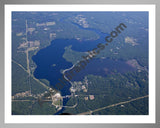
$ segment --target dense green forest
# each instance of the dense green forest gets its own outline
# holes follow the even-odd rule
[[[73,114],[77,114],[90,110],[92,110],[110,105],[132,99],[143,96],[148,95],[148,80],[147,82],[148,77],[147,72],[143,71],[145,72],[130,72],[123,74],[123,75],[119,73],[105,77],[91,75],[87,76],[87,77],[89,81],[88,90],[87,92],[82,92],[84,91],[77,92],[78,98],[76,98],[76,101],[78,104],[77,108],[71,109],[66,108],[64,112],[72,113]],[[129,103],[126,105],[124,105],[128,108],[126,110],[122,110],[122,109],[126,109],[119,106],[104,110],[101,112],[97,112],[94,114],[102,114],[104,111],[104,114],[112,114],[110,115],[116,114],[120,115],[121,114],[130,114],[135,115],[144,114],[148,114],[148,98],[143,99],[145,100],[140,100]],[[89,95],[94,95],[95,99],[93,100],[86,100],[83,98]],[[66,105],[70,105],[74,104],[75,100],[75,99],[70,99]],[[144,107],[143,111],[142,107]],[[112,111],[109,110],[114,110]]]
[[[82,90],[74,92],[78,97],[71,97],[68,101],[66,105],[73,105],[77,103],[76,108],[65,108],[63,112],[77,114],[106,106],[120,102],[143,96],[148,95],[148,67],[148,50],[148,12],[100,12],[102,13],[96,12],[13,12],[12,15],[12,96],[17,95],[15,94],[31,90],[32,95],[39,95],[48,90],[39,83],[41,82],[50,87],[50,82],[45,79],[40,79],[38,83],[34,78],[34,70],[36,69],[36,65],[32,59],[35,54],[42,49],[50,45],[53,40],[58,39],[76,39],[80,41],[85,41],[89,40],[91,41],[99,39],[101,37],[96,32],[88,29],[95,29],[103,33],[110,34],[119,23],[124,23],[127,27],[124,32],[119,33],[118,37],[114,38],[112,42],[95,57],[99,59],[106,58],[113,60],[121,60],[125,62],[129,60],[135,59],[139,65],[147,70],[143,70],[123,73],[115,72],[113,74],[109,74],[105,77],[91,74],[86,76],[89,82],[88,81],[87,93]],[[32,100],[27,102],[12,102],[12,114],[17,115],[51,115],[56,113],[57,111],[51,102],[46,102],[41,106],[36,98],[32,97],[22,97],[18,99]],[[100,114],[101,115],[148,115],[148,97],[122,105],[117,106],[92,113],[94,115]],[[74,64],[78,61],[82,60],[82,56],[88,54],[85,52],[80,52],[73,50],[71,45],[64,47],[65,51],[62,57],[67,61]],[[29,68],[32,72],[30,78],[27,70],[27,60],[26,47],[22,46],[26,43],[26,36],[28,41],[34,42],[36,39],[40,43],[35,49],[31,49],[28,51],[29,59]],[[94,100],[84,99],[90,95],[94,95]],[[33,30],[26,33],[26,24],[27,22],[27,27]],[[48,22],[54,22],[54,25],[47,25]],[[106,44],[105,39],[100,43]],[[78,24],[82,29],[74,24]],[[129,38],[129,43],[125,40]],[[27,44],[27,48],[32,47]],[[30,79],[30,83],[27,82]]]

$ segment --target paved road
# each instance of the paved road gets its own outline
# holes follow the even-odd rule
[[[12,102],[20,102],[18,101],[22,102],[26,102],[33,101],[38,101],[36,100],[12,100]]]
[[[49,87],[45,84],[39,80],[35,78],[31,73],[30,76],[40,84],[46,88],[47,89],[49,89]],[[13,60],[12,61],[22,68],[24,71],[28,73],[28,71],[20,64]]]
[[[26,69],[20,64],[16,62],[16,61],[12,59],[12,63],[13,62],[19,66],[26,72],[28,73]]]
[[[93,114],[91,113],[95,112],[109,108],[113,107],[124,104],[129,103],[133,101],[134,101],[148,97],[148,95],[144,96],[133,99],[127,101],[121,102],[107,106],[93,110],[85,112],[78,114],[79,115],[84,115]]]

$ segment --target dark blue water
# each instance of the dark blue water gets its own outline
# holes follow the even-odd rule
[[[50,82],[50,86],[57,89],[56,84],[59,83],[59,80],[57,80],[62,78],[62,74],[60,71],[71,67],[72,65],[72,63],[66,61],[63,57],[64,52],[65,52],[64,48],[67,46],[72,45],[72,49],[78,51],[84,52],[90,50],[91,50],[94,48],[96,48],[96,46],[99,42],[98,40],[92,41],[83,41],[83,42],[73,39],[68,40],[62,39],[56,39],[51,42],[51,45],[41,50],[35,55],[32,58],[35,63],[36,63],[37,67],[34,72],[34,76],[38,79],[46,79]],[[70,86],[71,86],[69,82],[65,82],[65,86],[60,90],[62,96],[69,95],[70,95],[70,91],[69,90]],[[64,99],[63,104],[64,105],[67,103],[68,99]],[[59,114],[63,112],[64,108],[59,112],[55,114]],[[52,66],[54,64],[57,66]]]
[[[50,82],[50,86],[54,88],[56,88],[55,85],[60,82],[59,81],[58,79],[63,77],[60,71],[71,67],[72,65],[72,63],[66,61],[63,57],[64,52],[65,52],[64,48],[67,46],[72,45],[72,49],[76,51],[83,52],[85,52],[97,47],[97,44],[101,43],[105,43],[105,36],[109,35],[107,33],[103,33],[98,30],[90,28],[84,28],[79,25],[75,23],[72,23],[77,26],[81,29],[83,29],[96,32],[100,37],[98,40],[86,41],[79,41],[75,39],[57,39],[52,41],[50,46],[47,47],[41,50],[35,55],[32,58],[35,63],[36,63],[37,67],[35,70],[34,75],[36,78],[41,79],[46,79]],[[62,95],[68,95],[70,94],[69,89],[68,90],[70,84],[68,82],[66,86],[61,90],[60,90]],[[57,66],[52,66],[54,64]]]
[[[34,76],[39,79],[47,79],[50,83],[50,87],[51,85],[54,89],[57,83],[59,83],[59,78],[62,78],[62,74],[60,71],[71,67],[72,65],[72,63],[66,61],[63,57],[65,50],[64,48],[67,46],[72,45],[72,49],[78,51],[86,51],[91,50],[96,47],[96,46],[98,43],[98,41],[85,41],[81,42],[77,40],[73,39],[67,40],[61,39],[57,39],[53,41],[52,41],[50,46],[47,47],[41,50],[35,55],[32,58],[35,63],[36,63],[37,67],[34,72]],[[65,89],[69,87],[69,86],[66,86],[62,89],[64,90],[60,90],[62,95],[68,95],[70,94],[69,89]],[[52,66],[54,64],[57,66]],[[69,85],[69,83],[67,84]]]
[[[133,71],[137,70],[136,69],[127,64],[125,61],[119,60],[112,60],[108,58],[104,59],[94,59],[89,62],[84,69],[83,69],[79,72],[74,75],[76,76],[73,76],[72,81],[79,81],[83,80],[85,76],[90,74],[105,77],[109,74],[122,73],[122,74],[128,72]]]
[[[78,26],[79,28],[96,32],[100,37],[98,40],[86,41],[80,41],[73,39],[57,39],[52,41],[50,46],[47,47],[41,50],[35,55],[32,58],[35,63],[36,63],[37,67],[34,72],[34,76],[38,79],[46,79],[50,82],[50,86],[57,89],[55,85],[57,84],[62,77],[62,73],[60,71],[71,67],[72,63],[66,61],[63,57],[65,50],[64,48],[67,46],[72,45],[72,49],[76,51],[84,52],[92,50],[92,49],[97,47],[97,44],[101,43],[105,43],[105,38],[108,34],[100,32],[100,31],[95,29],[89,28],[84,28],[77,24],[73,23],[73,24]],[[116,68],[119,72],[126,70],[128,70],[132,67],[125,67],[128,65],[122,65],[126,62],[121,62],[119,61],[115,62],[108,59],[102,60],[97,59],[92,61],[88,64],[84,70],[80,71],[81,72],[75,76],[74,80],[79,80],[83,79],[84,76],[88,74],[92,74],[104,76],[111,71]],[[69,82],[65,82],[65,86],[60,90],[59,91],[61,92],[62,96],[69,95],[70,95],[70,91],[69,90],[70,86],[71,86]],[[64,99],[63,104],[64,105],[67,103],[68,99]],[[63,112],[64,108],[62,110],[55,114],[60,114]],[[55,66],[51,65],[55,64]],[[119,68],[124,67],[121,69]]]

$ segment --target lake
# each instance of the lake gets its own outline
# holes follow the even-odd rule
[[[83,69],[73,77],[72,81],[79,81],[83,80],[85,76],[90,74],[105,77],[109,74],[122,73],[122,74],[127,72],[134,71],[137,69],[135,68],[134,68],[129,65],[124,61],[120,60],[112,60],[108,58],[104,58],[102,59],[94,59],[90,61],[84,69]]]
[[[56,89],[55,85],[60,82],[59,81],[58,79],[62,78],[62,74],[61,71],[68,68],[72,67],[72,63],[71,63],[67,61],[63,58],[63,55],[65,51],[64,47],[72,45],[72,50],[83,52],[89,51],[97,47],[97,44],[105,42],[105,38],[108,34],[107,33],[103,33],[98,30],[89,28],[84,28],[79,25],[74,23],[76,25],[81,29],[85,29],[96,32],[100,37],[98,40],[83,41],[79,41],[75,39],[57,39],[52,41],[50,46],[47,47],[37,52],[37,54],[32,57],[33,61],[36,63],[37,67],[34,72],[34,76],[38,79],[46,79],[50,82],[50,86]],[[128,65],[123,61],[117,60],[111,60],[107,58],[105,59],[94,59],[90,61],[84,70],[82,70],[78,73],[76,75],[73,79],[78,81],[83,79],[85,75],[91,74],[96,75],[104,76],[104,77],[108,74],[113,73],[113,71],[117,70],[117,72],[123,73],[129,71],[133,71],[134,69]],[[69,82],[60,90],[62,96],[69,95],[71,94],[69,90],[71,86]],[[67,103],[68,99],[65,98],[63,102],[64,106]],[[64,109],[64,108],[58,113],[58,114],[62,113]]]

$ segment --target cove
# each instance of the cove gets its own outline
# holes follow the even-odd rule
[[[88,28],[84,28],[79,25],[75,23],[73,24],[80,28],[78,29],[83,29],[91,31],[93,31],[99,35],[101,37],[97,40],[81,41],[74,39],[56,39],[51,42],[51,45],[37,52],[37,54],[32,57],[32,60],[36,63],[37,67],[34,72],[34,76],[38,79],[47,79],[50,83],[50,87],[56,88],[55,86],[59,81],[60,78],[62,78],[62,74],[61,71],[68,68],[72,67],[72,63],[66,61],[63,57],[63,55],[65,51],[64,47],[72,45],[72,50],[78,51],[81,52],[91,51],[94,48],[100,43],[105,43],[105,37],[110,34],[104,33],[96,29]],[[65,82],[65,86],[60,90],[62,96],[69,95],[71,94],[69,90],[69,89],[71,86],[69,82]],[[65,98],[63,101],[63,105],[65,105],[67,103],[68,99]],[[63,112],[64,108],[62,108],[62,110],[55,114],[59,114]]]
[[[61,71],[65,69],[70,68],[72,65],[72,63],[66,61],[63,57],[65,50],[64,48],[67,46],[72,45],[72,49],[78,51],[84,52],[92,49],[96,47],[96,46],[99,42],[98,40],[92,41],[81,41],[83,42],[73,39],[56,39],[51,42],[51,45],[45,48],[40,50],[37,54],[32,57],[33,61],[36,63],[37,67],[34,72],[34,76],[38,79],[46,79],[50,82],[50,86],[54,88],[56,87],[54,86],[58,83],[58,79],[62,77],[62,75]],[[70,93],[69,90],[70,86],[69,82],[65,87],[58,91],[61,91],[62,96],[71,94]]]
[[[105,77],[110,74],[120,73],[122,74],[132,71],[136,71],[136,68],[134,68],[127,64],[126,61],[120,60],[113,60],[109,58],[102,59],[96,58],[94,58],[94,59],[90,61],[84,69],[77,73],[75,75],[71,81],[82,81],[86,75],[91,75],[89,74]]]

